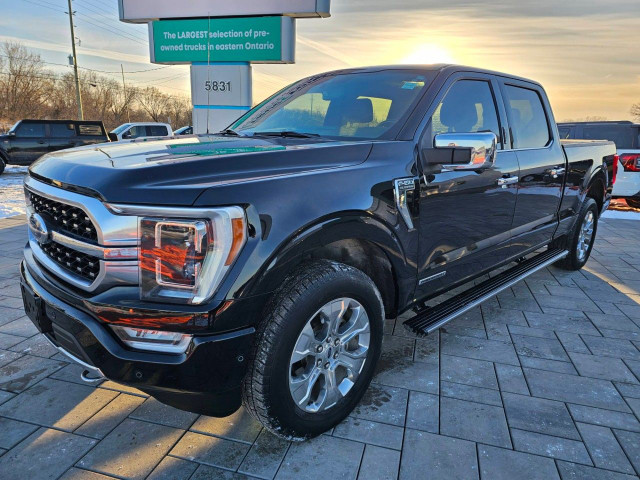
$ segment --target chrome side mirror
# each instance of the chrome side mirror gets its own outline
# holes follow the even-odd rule
[[[428,161],[428,163],[441,163],[443,166],[443,170],[480,170],[489,168],[494,164],[497,147],[497,137],[494,133],[488,132],[477,132],[473,133],[445,133],[436,135],[434,139],[434,150],[439,152],[434,156],[433,161]],[[449,158],[450,152],[450,161],[446,162]]]

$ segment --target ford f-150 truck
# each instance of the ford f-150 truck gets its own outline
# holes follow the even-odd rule
[[[615,174],[615,145],[606,141],[561,141],[546,94],[538,83],[509,75],[459,66],[438,65],[356,68],[317,75],[301,80],[263,101],[226,130],[215,135],[104,144],[49,154],[31,166],[25,181],[29,234],[20,273],[25,308],[32,321],[60,351],[85,367],[83,378],[88,382],[105,378],[137,388],[172,406],[214,416],[226,416],[243,406],[271,431],[285,438],[302,439],[317,435],[343,420],[358,403],[374,375],[381,350],[384,319],[413,311],[405,327],[423,336],[543,267],[553,264],[572,271],[582,268],[590,256],[601,212],[608,207]],[[446,294],[459,286],[462,294]]]

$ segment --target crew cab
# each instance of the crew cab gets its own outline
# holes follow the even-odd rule
[[[269,430],[285,438],[304,439],[324,432],[345,418],[359,402],[374,374],[381,351],[384,319],[410,312],[404,326],[417,335],[425,335],[534,272],[551,264],[570,270],[582,269],[590,256],[601,212],[608,207],[613,186],[615,145],[607,141],[561,141],[545,91],[537,82],[500,73],[452,65],[355,68],[316,75],[296,82],[256,106],[223,132],[213,135],[119,143],[50,154],[31,166],[25,184],[30,233],[20,271],[25,309],[34,323],[58,349],[85,367],[84,380],[107,378],[139,389],[174,407],[214,416],[227,416],[243,405]],[[462,287],[456,296],[446,295],[455,287]]]
[[[27,120],[18,121],[6,135],[0,135],[0,175],[7,164],[24,165],[29,165],[43,155],[55,151],[86,145],[101,143],[109,141],[104,127],[101,121],[49,120]]]
[[[165,123],[147,122],[137,122],[135,123],[126,123],[116,128],[109,133],[109,139],[115,142],[123,140],[127,140],[150,137],[171,137],[174,133],[171,126]]]

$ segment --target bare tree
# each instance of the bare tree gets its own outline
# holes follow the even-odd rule
[[[630,112],[633,117],[634,117],[636,121],[640,122],[640,103],[635,103],[637,104],[632,105]]]
[[[158,122],[167,120],[166,116],[169,99],[167,95],[163,93],[155,87],[148,87],[138,93],[138,102],[142,108],[154,121]]]

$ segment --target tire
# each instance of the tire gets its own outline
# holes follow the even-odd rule
[[[628,206],[633,208],[640,209],[640,198],[636,197],[635,198],[629,197],[625,198],[625,199]]]
[[[4,171],[6,166],[6,162],[3,155],[0,155],[0,176]]]
[[[384,309],[380,293],[371,279],[358,269],[333,261],[319,261],[302,266],[288,278],[267,307],[266,315],[257,328],[256,341],[249,359],[249,369],[243,385],[243,403],[246,409],[272,433],[288,440],[306,440],[327,431],[347,417],[363,396],[373,376],[381,351]],[[363,332],[368,318],[369,333],[360,333],[347,343],[339,344],[341,332],[350,330]],[[349,370],[341,364],[343,359],[356,363],[349,355],[358,356],[361,363]],[[332,320],[323,313],[330,310],[345,313]],[[323,329],[330,330],[333,324],[338,325],[335,335],[329,332],[327,340]],[[306,353],[304,359],[297,361],[302,355],[294,355],[294,349]],[[331,387],[338,384],[346,393]],[[320,354],[318,349],[320,345],[324,347]],[[305,378],[318,378],[307,382]]]
[[[575,224],[568,236],[566,245],[569,251],[569,255],[556,264],[560,268],[571,271],[575,271],[579,270],[587,263],[595,241],[598,223],[598,206],[594,199],[587,197],[584,201],[576,220]],[[582,240],[587,240],[587,238],[580,236],[590,219],[591,223],[591,235],[589,240],[582,243]]]

